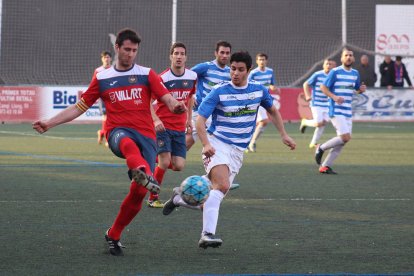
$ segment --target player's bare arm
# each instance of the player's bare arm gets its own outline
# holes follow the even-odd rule
[[[188,108],[187,114],[186,131],[186,133],[191,134],[192,132],[193,127],[192,122],[192,111],[195,99],[195,97],[191,97],[188,102],[187,110]]]
[[[150,109],[152,118],[154,123],[154,127],[156,132],[161,132],[165,131],[165,127],[163,123],[157,115],[154,109],[152,104],[150,104]]]
[[[283,119],[282,118],[279,111],[278,111],[274,105],[272,105],[271,108],[267,109],[268,112],[270,116],[270,118],[273,124],[274,124],[282,138],[282,142],[286,145],[293,151],[296,147],[296,143],[287,133],[284,127]]]
[[[170,110],[170,111],[174,113],[179,114],[183,113],[187,111],[187,108],[184,102],[177,101],[172,95],[168,93],[161,97],[160,100],[166,104]]]
[[[333,93],[330,91],[328,87],[322,84],[321,85],[320,87],[322,92],[327,96],[333,99],[336,103],[341,104],[344,102],[344,98],[339,96],[337,96]]]
[[[72,105],[68,107],[53,117],[49,119],[45,120],[41,120],[35,121],[32,125],[33,129],[34,129],[41,134],[54,127],[61,124],[72,121],[73,120],[83,114],[87,109],[83,110],[81,110],[78,106],[79,103],[75,105]]]
[[[308,103],[311,99],[311,96],[310,87],[307,81],[305,81],[303,85],[304,95],[305,95],[305,99]]]
[[[206,125],[207,118],[204,117],[200,115],[197,116],[196,125],[197,133],[201,142],[203,146],[202,154],[203,154],[207,157],[212,157],[215,153],[215,148],[211,146],[211,145],[207,136],[207,132],[205,127]]]

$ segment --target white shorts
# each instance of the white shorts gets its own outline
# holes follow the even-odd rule
[[[313,119],[318,123],[320,123],[324,121],[328,122],[330,121],[329,112],[329,108],[322,107],[316,106],[312,106],[309,108],[311,108]]]
[[[264,120],[267,120],[268,118],[267,110],[261,106],[259,106],[256,122],[260,122]],[[280,103],[278,99],[280,99],[280,97],[279,95],[272,95],[274,98],[273,104],[276,108],[278,111],[280,108]],[[275,98],[275,96],[279,97],[277,98]]]
[[[229,169],[229,183],[232,184],[235,177],[238,173],[242,165],[244,151],[233,145],[228,144],[221,141],[214,136],[210,134],[208,137],[211,145],[215,148],[215,153],[212,157],[206,158],[203,154],[202,157],[206,173],[208,176],[212,168],[219,165],[227,165]]]
[[[331,121],[336,130],[337,135],[350,134],[352,133],[352,118],[350,118],[343,116],[336,116],[331,118]]]
[[[192,127],[193,125],[192,133],[192,137],[195,142],[196,140],[197,142],[198,138],[196,127],[196,122],[198,114],[198,111],[194,111],[193,109],[192,114]],[[208,119],[207,117],[206,126],[206,128],[209,128],[211,124],[212,118],[211,120],[211,115]]]
[[[266,109],[265,109],[261,106],[259,106],[259,109],[258,109],[256,122],[260,122],[264,120],[267,120],[268,118],[267,112]]]

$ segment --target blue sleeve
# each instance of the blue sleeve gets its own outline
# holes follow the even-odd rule
[[[206,118],[210,117],[218,104],[220,100],[219,95],[219,90],[214,88],[213,88],[209,94],[204,99],[198,108],[198,114]]]
[[[263,94],[263,96],[260,104],[263,108],[268,109],[273,105],[273,98],[270,94],[268,89],[266,87],[262,86]]]
[[[316,77],[317,75],[315,72],[307,81],[308,84],[313,87],[315,86],[317,79]]]
[[[355,82],[355,87],[354,85],[355,90],[359,90],[360,88],[360,84],[361,86],[360,81],[360,75],[358,71],[356,71],[357,78]]]
[[[272,85],[276,85],[275,74],[274,76],[274,71],[272,71],[272,76],[270,84]]]
[[[336,71],[332,70],[331,70],[328,75],[324,82],[323,81],[323,85],[324,85],[329,88],[329,89],[332,93],[334,86],[334,84],[336,80]]]
[[[201,77],[205,75],[205,74],[208,70],[208,64],[206,63],[202,63],[198,64],[191,68],[192,71],[196,72],[198,77]]]

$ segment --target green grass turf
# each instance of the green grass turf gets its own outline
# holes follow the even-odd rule
[[[313,158],[313,151],[307,147],[312,135],[312,128],[303,135],[298,133],[298,124],[286,124],[287,129],[298,145],[297,151],[289,151],[280,141],[273,127],[269,127],[258,143],[258,153],[246,154],[244,164],[236,180],[242,188],[231,192],[222,203],[217,233],[224,241],[221,248],[204,250],[197,247],[202,222],[201,212],[180,208],[169,216],[163,216],[160,209],[150,209],[145,206],[123,234],[122,241],[126,248],[124,257],[117,258],[109,255],[104,243],[104,233],[114,220],[120,205],[129,188],[124,160],[117,158],[104,147],[96,144],[96,132],[98,125],[62,125],[42,135],[35,134],[27,124],[0,125],[0,228],[1,232],[0,275],[63,275],[213,274],[325,273],[414,273],[414,123],[354,123],[353,139],[345,148],[333,167],[339,174],[335,176],[318,174]],[[188,175],[203,173],[200,155],[201,148],[199,142],[188,154],[186,169],[182,172],[167,172],[161,199],[168,200],[172,188]],[[334,136],[334,130],[329,125],[322,141]]]

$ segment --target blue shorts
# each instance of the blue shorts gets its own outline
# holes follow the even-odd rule
[[[177,156],[181,157],[186,158],[186,151],[185,132],[170,130],[171,129],[166,129],[166,131],[161,132],[157,132],[157,144],[158,148],[157,153],[159,154],[165,152],[170,152],[172,156]]]
[[[130,128],[126,128],[121,127],[117,128],[114,128],[111,132],[109,136],[108,141],[109,147],[114,154],[119,157],[125,159],[123,155],[120,150],[120,143],[122,139],[127,137],[133,140],[139,148],[143,157],[149,165],[152,172],[153,172],[155,168],[156,154],[156,145],[154,140],[141,134],[137,131]]]

